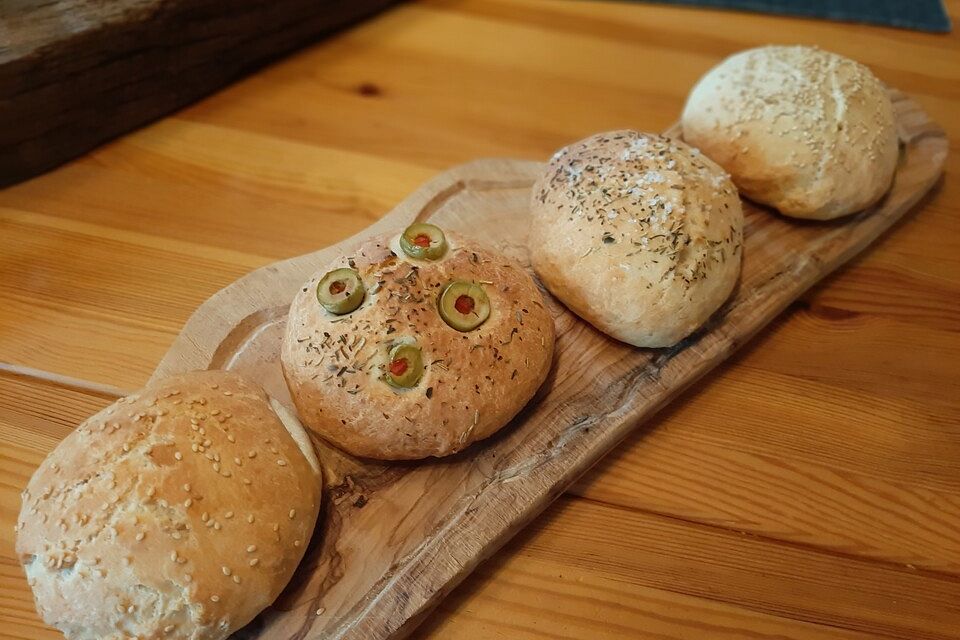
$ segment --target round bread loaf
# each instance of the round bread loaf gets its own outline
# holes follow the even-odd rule
[[[892,104],[888,92],[866,66],[835,54],[804,46],[769,46],[741,52],[730,57],[706,74],[692,90],[682,115],[683,139],[700,149],[728,171],[742,194],[794,218],[831,219],[864,209],[878,201],[889,188],[898,158],[898,141]]]
[[[531,201],[532,220],[529,244],[533,266],[548,289],[578,315],[614,338],[636,346],[659,347],[673,345],[700,327],[731,293],[740,271],[743,215],[737,192],[726,173],[709,159],[682,142],[634,131],[616,131],[588,137],[557,152],[534,187]]]
[[[555,337],[553,320],[532,277],[519,264],[448,232],[446,252],[437,260],[412,260],[399,247],[399,234],[370,239],[355,254],[339,258],[305,284],[292,303],[282,353],[283,371],[303,423],[332,443],[354,455],[382,459],[415,459],[453,454],[501,429],[533,396],[550,371]],[[477,327],[462,332],[441,318],[439,297],[451,281],[465,281],[480,287],[489,299],[489,317]],[[367,289],[361,305],[351,312],[336,316],[318,303],[318,287],[325,273],[340,268],[354,268]],[[392,351],[404,343],[419,348],[423,374],[410,388],[399,388],[387,383]]]
[[[258,387],[229,372],[204,371],[170,377],[118,401],[92,417],[61,442],[36,471],[22,497],[16,547],[42,617],[72,640],[125,640],[129,638],[221,639],[246,624],[277,597],[299,563],[313,532],[321,498],[321,471],[306,433],[291,414],[275,403]]]

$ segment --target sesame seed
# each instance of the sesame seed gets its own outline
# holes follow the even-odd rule
[[[235,443],[236,441],[235,437],[231,434],[228,434],[227,437],[228,441],[232,443]]]
[[[322,615],[325,611],[325,607],[321,607],[316,610],[316,615],[318,616]]]
[[[164,627],[164,633],[170,634],[168,633],[172,632],[175,628],[175,625],[168,625]]]
[[[259,564],[259,559],[255,558],[254,558],[249,561],[249,566],[253,567]]]
[[[230,576],[232,572],[230,568],[226,566],[222,566],[222,571],[225,576]]]
[[[230,519],[234,516],[234,512],[232,511],[227,511],[224,515],[224,516],[226,519]]]
[[[238,466],[242,466],[242,461],[239,457],[235,457],[234,460],[235,464]]]
[[[288,514],[290,519],[294,519],[296,515],[296,511],[295,509],[291,509]]]
[[[276,463],[280,466],[286,466],[287,462],[282,459],[278,459]]]
[[[299,548],[301,544],[301,541],[299,540],[295,540],[294,542],[294,546],[297,548]]]
[[[257,546],[255,545],[251,545],[247,547],[246,551],[249,553],[255,552],[257,550]]]
[[[187,492],[189,492],[191,491],[191,487],[190,483],[185,483],[183,486],[183,490]]]
[[[129,444],[125,443],[122,446],[123,451],[128,453],[129,451],[130,453],[130,448]]]
[[[192,502],[193,502],[191,498],[189,498],[183,502],[185,508],[189,508],[192,504]]]
[[[174,455],[175,459],[179,461],[182,460],[182,455],[178,450]]]
[[[216,416],[220,414],[220,410],[218,409],[214,409],[211,413],[212,416]]]
[[[223,395],[227,396],[231,396],[233,395],[231,391],[225,391],[224,390]]]
[[[211,599],[212,602],[216,603],[220,601],[220,597],[217,595],[212,595],[210,599]]]
[[[190,582],[192,581],[192,575],[190,574],[185,574],[184,577],[185,582],[189,583]]]
[[[194,452],[198,452],[199,448],[198,444],[196,443],[192,443],[191,448],[192,451]]]
[[[172,551],[170,556],[171,560],[172,561],[176,562],[178,557],[178,555],[176,551]]]
[[[249,514],[247,517],[247,522],[252,524],[254,522],[255,518],[253,514]]]
[[[132,614],[134,612],[135,608],[135,606],[131,604],[131,605],[128,606],[126,611],[127,611],[128,614]]]
[[[257,453],[255,450],[252,450],[247,453],[248,457],[251,458],[251,459],[256,457]]]
[[[207,522],[209,518],[209,516],[208,512],[203,512],[201,516],[201,520],[204,522]]]
[[[214,529],[218,531],[221,529],[221,526],[219,522],[214,522]]]
[[[156,493],[156,489],[152,486],[147,492],[147,496],[152,498],[153,497],[154,497]]]
[[[221,466],[219,462],[214,462],[213,465],[213,469],[215,472],[219,472],[221,468]]]
[[[242,484],[249,485],[253,483],[249,480],[250,479],[245,478],[243,478],[242,482],[244,483]]]
[[[237,575],[233,575],[232,578],[233,582],[237,584],[240,584],[241,580],[239,576]]]
[[[179,531],[175,531],[172,535],[173,539],[178,540],[179,540],[183,537],[182,536]]]
[[[279,524],[275,524],[277,523],[273,524],[272,529],[275,533],[276,532],[279,530]]]
[[[144,540],[145,536],[145,532],[140,532],[135,536],[135,540],[139,542],[140,541]]]

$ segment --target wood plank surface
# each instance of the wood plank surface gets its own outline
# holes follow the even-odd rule
[[[658,131],[676,119],[690,84],[721,57],[739,49],[772,41],[816,44],[863,60],[886,82],[913,96],[955,141],[960,140],[960,38],[827,22],[625,3],[435,1],[405,4],[227,89],[191,108],[37,179],[0,191],[0,361],[127,388],[140,386],[197,303],[255,266],[325,246],[362,229],[439,169],[483,155],[545,158],[556,147],[590,132],[624,125]],[[811,292],[737,357],[607,459],[549,511],[535,532],[522,536],[465,582],[416,633],[416,638],[762,638],[957,637],[956,592],[960,546],[955,537],[960,478],[956,469],[960,332],[960,163],[954,141],[943,182],[923,206],[864,256]],[[54,631],[42,631],[12,552],[12,524],[17,495],[44,450],[105,399],[41,381],[2,376],[3,525],[0,533],[0,638],[54,638]],[[612,541],[601,525],[577,526],[598,517],[595,505],[617,508],[635,532]],[[868,579],[888,580],[903,592],[852,593]],[[840,585],[831,604],[805,590],[815,580]],[[687,544],[712,542],[683,559],[666,553],[673,537]],[[632,559],[667,556],[651,573]],[[947,1],[954,24],[960,19],[960,1]],[[727,533],[764,544],[736,546]],[[738,500],[724,486],[751,489]],[[565,529],[576,526],[577,539],[565,542]],[[732,556],[742,563],[736,574],[726,565]],[[941,587],[938,603],[927,597]]]

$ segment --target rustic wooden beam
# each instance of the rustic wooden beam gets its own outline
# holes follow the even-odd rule
[[[121,134],[194,101],[284,53],[381,10],[396,0],[112,0],[7,0],[0,3],[0,185],[21,180],[51,168]]]

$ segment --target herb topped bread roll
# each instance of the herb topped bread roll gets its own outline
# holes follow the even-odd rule
[[[682,142],[634,131],[616,131],[594,135],[557,152],[532,190],[530,249],[532,264],[548,289],[578,315],[614,338],[638,347],[663,347],[673,345],[700,327],[731,293],[740,272],[743,214],[737,192],[726,173],[709,159]]]
[[[415,224],[400,234],[370,239],[354,255],[339,258],[305,284],[292,303],[282,350],[283,371],[300,416],[310,429],[353,455],[382,459],[412,459],[453,454],[501,429],[528,402],[545,379],[551,365],[554,343],[554,323],[531,276],[520,266],[457,235],[445,233],[433,225]]]
[[[859,211],[877,202],[889,188],[898,158],[898,141],[892,104],[886,89],[867,67],[847,58],[808,46],[769,46],[736,53],[706,74],[692,90],[682,116],[683,139],[700,149],[727,170],[744,196],[779,209],[782,213],[799,218],[830,219]]]
[[[203,371],[170,377],[116,402],[83,423],[57,446],[35,473],[25,491],[17,528],[17,550],[42,617],[72,640],[125,640],[129,638],[223,639],[248,622],[275,599],[291,577],[313,533],[321,498],[320,468],[307,435],[291,413],[274,404],[259,387],[229,372]]]

